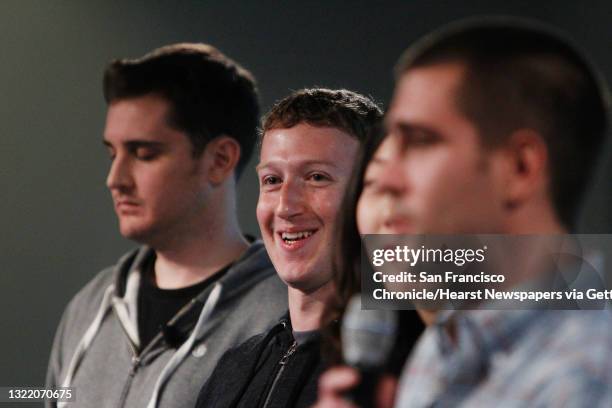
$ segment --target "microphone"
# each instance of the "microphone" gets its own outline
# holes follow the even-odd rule
[[[356,388],[349,392],[348,398],[363,408],[375,407],[375,395],[376,387],[384,365],[391,351],[395,341],[398,323],[397,314],[392,310],[362,310],[360,295],[356,294],[352,297],[347,306],[342,323],[341,330],[343,357],[346,363],[359,371],[361,376],[361,382]]]

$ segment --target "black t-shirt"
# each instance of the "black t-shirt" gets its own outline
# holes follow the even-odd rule
[[[161,289],[155,285],[154,270],[154,266],[156,257],[152,255],[143,266],[143,274],[138,295],[138,326],[141,348],[145,347],[179,311],[182,308],[209,286],[217,280],[229,269],[230,264],[203,281],[187,287],[176,289]]]

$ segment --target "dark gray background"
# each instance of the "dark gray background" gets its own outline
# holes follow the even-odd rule
[[[114,262],[121,253],[134,245],[118,236],[116,222],[104,181],[109,162],[101,142],[105,111],[101,90],[101,74],[107,61],[117,57],[138,56],[160,45],[182,41],[210,42],[251,70],[259,81],[264,109],[293,89],[315,85],[350,88],[370,95],[382,103],[388,101],[393,87],[391,69],[401,51],[420,34],[452,19],[478,14],[502,13],[535,17],[554,24],[570,33],[598,63],[609,81],[612,76],[612,1],[413,1],[393,2],[355,1],[261,2],[257,1],[187,2],[35,1],[3,0],[0,4],[0,38],[2,42],[0,65],[1,96],[0,131],[2,201],[0,207],[2,226],[0,240],[2,271],[0,275],[0,385],[42,385],[54,330],[63,309],[73,294],[101,268]],[[607,176],[600,176],[581,223],[581,232],[597,233],[612,231],[610,178],[612,161],[606,161]],[[246,231],[258,234],[254,213],[258,185],[252,171],[240,182],[240,219]]]

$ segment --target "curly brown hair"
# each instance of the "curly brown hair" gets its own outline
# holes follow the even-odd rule
[[[355,92],[344,89],[334,90],[323,88],[311,88],[295,91],[285,98],[275,104],[262,120],[262,130],[260,134],[260,142],[267,130],[281,128],[290,128],[301,123],[307,123],[314,126],[325,126],[339,129],[356,138],[361,142],[365,141],[372,127],[379,122],[382,116],[382,110],[372,99]]]

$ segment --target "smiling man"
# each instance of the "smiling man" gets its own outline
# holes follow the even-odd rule
[[[101,272],[68,305],[57,333],[51,356],[47,382],[49,387],[75,387],[79,407],[192,407],[201,384],[207,379],[222,353],[276,323],[286,308],[285,287],[275,274],[262,243],[246,239],[239,229],[235,207],[235,185],[255,145],[259,107],[254,80],[248,72],[214,48],[203,44],[176,44],[158,49],[140,59],[115,61],[107,67],[104,78],[104,93],[108,108],[103,142],[111,160],[107,181],[122,235],[144,245],[122,257],[116,265]]]
[[[347,90],[308,89],[298,91],[276,104],[264,119],[260,161],[257,167],[260,186],[257,216],[265,245],[279,276],[288,285],[289,313],[279,324],[266,333],[254,337],[224,355],[207,384],[202,388],[197,407],[309,407],[316,398],[317,379],[323,367],[319,357],[319,330],[324,311],[334,295],[332,276],[332,258],[334,230],[341,202],[359,147],[381,116],[381,110],[368,98]]]
[[[266,131],[263,141],[260,162],[257,168],[260,182],[260,194],[257,210],[257,216],[266,248],[280,277],[289,287],[289,296],[300,298],[303,293],[309,294],[310,300],[320,299],[323,306],[328,295],[330,277],[331,241],[338,207],[357,152],[359,141],[345,131],[330,127],[318,127],[305,122],[289,128],[271,128]],[[305,318],[296,317],[294,327],[300,325],[307,331],[319,325],[318,313],[306,313]],[[309,312],[299,307],[294,313]],[[316,305],[305,305],[307,309]],[[309,318],[317,319],[311,322]]]

